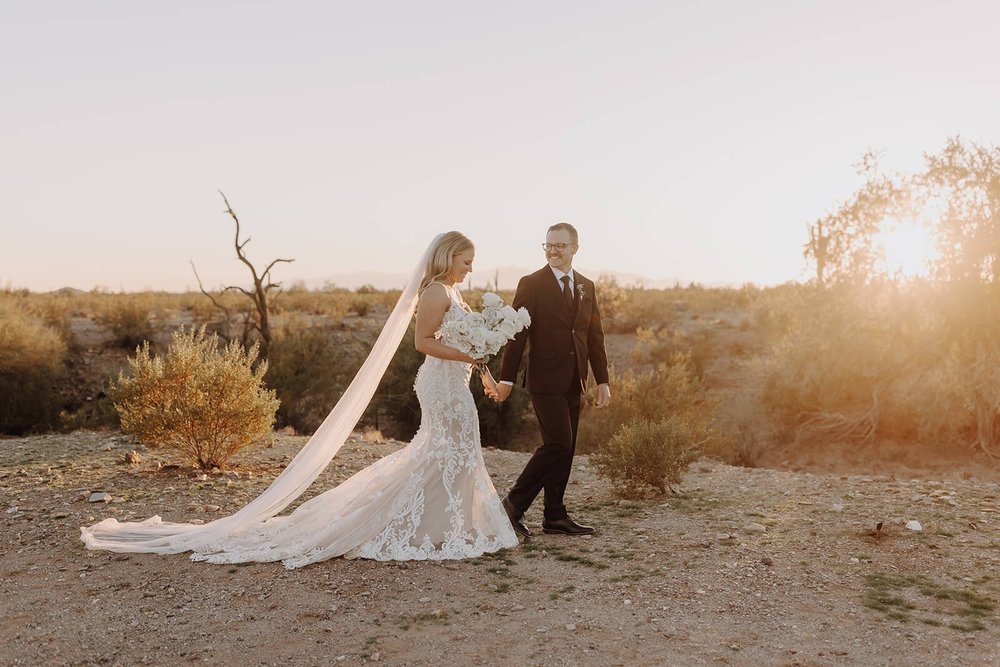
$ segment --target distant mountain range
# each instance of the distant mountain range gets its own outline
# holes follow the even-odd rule
[[[305,280],[306,286],[312,290],[332,285],[350,289],[355,289],[363,285],[370,285],[380,290],[401,288],[406,278],[406,274],[383,272],[361,272],[331,274],[322,278]],[[488,270],[474,270],[468,280],[472,287],[495,287],[499,282],[499,289],[514,289],[520,277],[537,270],[523,267],[509,266]],[[596,270],[581,267],[580,272],[591,279],[596,280],[603,275],[613,276],[621,286],[641,286],[649,288],[663,288],[672,287],[679,283],[683,285],[688,283],[677,278],[661,279],[652,279],[642,275],[618,271]]]

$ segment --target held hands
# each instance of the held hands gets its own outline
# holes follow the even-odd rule
[[[496,386],[497,396],[496,400],[501,403],[507,400],[510,395],[512,389],[512,385],[504,383],[501,383]]]
[[[608,407],[611,401],[611,394],[609,384],[604,383],[597,386],[596,404],[596,408],[601,409]]]
[[[501,403],[507,400],[511,393],[512,389],[512,385],[504,383],[496,383],[491,376],[489,381],[493,381],[495,396],[487,391],[487,395]],[[595,403],[595,408],[602,409],[608,407],[611,401],[611,394],[609,384],[602,384],[597,386],[597,393]],[[483,378],[485,389],[486,378]]]
[[[484,363],[478,367],[479,369],[485,395],[495,401],[499,401],[498,386],[489,369]]]

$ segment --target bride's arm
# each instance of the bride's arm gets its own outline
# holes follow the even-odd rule
[[[433,336],[440,327],[445,314],[451,305],[451,301],[443,285],[439,284],[432,284],[423,291],[418,302],[416,320],[414,344],[417,351],[435,357],[445,360],[475,363],[479,361],[453,348],[446,345]]]
[[[493,377],[487,365],[484,363],[479,366],[480,374],[485,394],[496,401],[499,397],[497,389],[497,382]]]

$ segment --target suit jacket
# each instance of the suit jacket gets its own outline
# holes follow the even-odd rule
[[[574,271],[575,318],[574,318],[562,292],[562,286],[556,279],[550,267],[547,265],[541,269],[520,279],[512,304],[514,308],[526,307],[531,318],[531,327],[520,332],[506,345],[499,380],[515,382],[526,346],[528,359],[524,384],[530,392],[544,394],[568,393],[578,377],[581,391],[586,391],[588,380],[588,363],[598,384],[607,383],[609,376],[603,330],[594,282]]]

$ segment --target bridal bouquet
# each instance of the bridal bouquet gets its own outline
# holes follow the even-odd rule
[[[482,312],[467,312],[462,316],[444,323],[434,336],[446,344],[474,358],[484,358],[497,353],[504,344],[522,330],[530,325],[530,316],[525,308],[515,309],[509,305],[505,305],[499,296],[491,292],[487,292],[482,297],[484,305]]]

